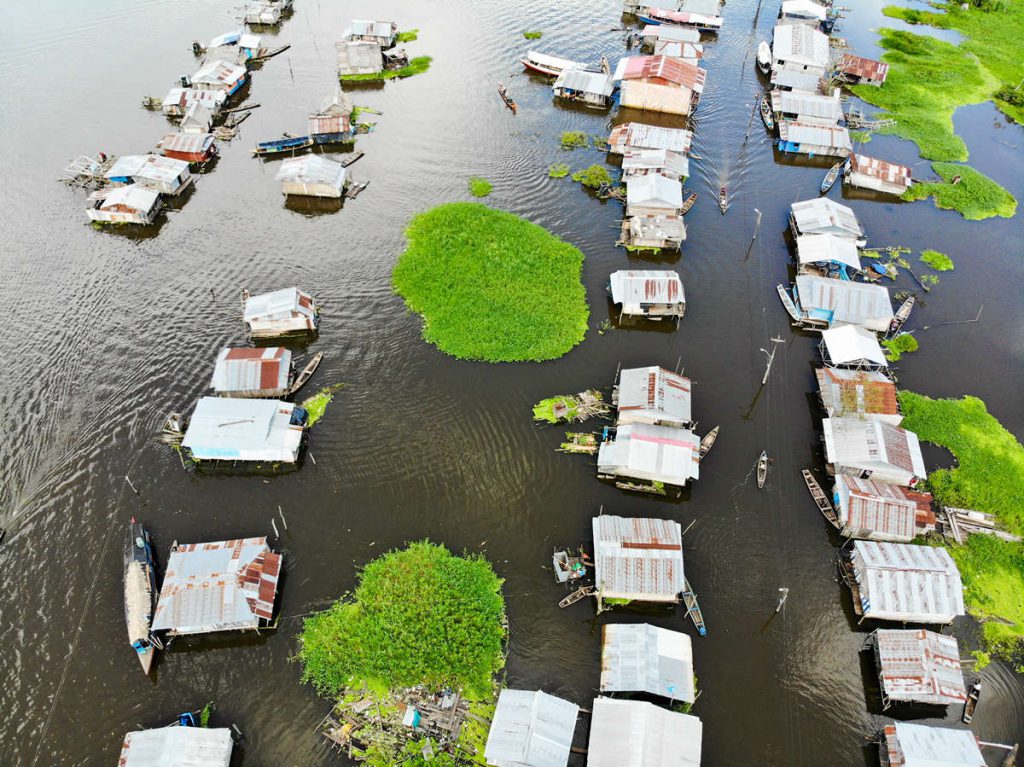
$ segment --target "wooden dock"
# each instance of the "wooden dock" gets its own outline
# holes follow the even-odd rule
[[[842,526],[833,506],[819,484],[814,477],[810,470],[805,469],[801,471],[807,488],[816,504],[823,515],[837,530],[841,530]]]

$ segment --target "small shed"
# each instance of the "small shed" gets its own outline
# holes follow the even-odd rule
[[[291,351],[282,347],[251,348],[247,347],[226,347],[219,353],[210,385],[217,395],[225,397],[256,398],[274,398],[288,394],[294,375]]]
[[[119,157],[105,175],[109,182],[117,187],[134,183],[167,195],[175,195],[183,191],[193,181],[188,162],[163,156],[150,154],[151,155],[128,155]]]
[[[851,186],[900,196],[909,189],[912,183],[912,171],[910,167],[873,158],[854,153],[848,159],[844,168],[843,183]]]
[[[598,698],[594,700],[587,761],[588,767],[699,767],[701,759],[702,721],[694,716],[670,711],[648,702],[607,698]]]
[[[366,74],[375,74],[383,71],[383,58],[381,46],[377,43],[357,41],[343,41],[335,43],[339,76]]]
[[[878,420],[845,417],[822,419],[825,444],[826,460],[835,474],[847,474],[856,477],[873,479],[912,487],[927,477],[917,434]]]
[[[815,370],[820,396],[825,412],[831,417],[855,416],[868,417],[885,421],[898,426],[903,418],[899,408],[896,383],[880,372],[823,367]]]
[[[269,625],[272,619],[283,555],[271,550],[265,536],[206,543],[176,545],[169,555],[152,626],[154,631],[166,631],[172,635],[198,634],[232,630],[255,629]]]
[[[812,328],[833,328],[840,325],[856,325],[865,329],[879,332],[887,330],[894,316],[888,290],[885,286],[824,277],[810,273],[797,275],[795,296],[798,307],[805,318],[804,324]]]
[[[341,142],[351,140],[355,133],[351,124],[351,117],[354,107],[351,97],[340,89],[324,99],[318,112],[309,116],[308,121],[308,132],[316,143]]]
[[[613,402],[618,408],[618,424],[641,423],[665,426],[692,427],[692,383],[690,379],[657,366],[622,369],[613,397]],[[678,281],[678,276],[673,272],[651,272],[656,275],[664,274],[673,275]],[[648,274],[643,272],[635,274]]]
[[[691,640],[687,634],[645,624],[605,624],[602,628],[601,692],[644,692],[673,700],[692,703],[696,697]]]
[[[678,603],[685,588],[681,525],[676,521],[647,518],[627,518],[610,515],[601,515],[592,520],[594,546],[595,584],[598,591],[598,600],[617,599],[649,603]]]
[[[893,702],[915,702],[945,706],[949,704],[966,701],[967,697],[961,666],[957,638],[922,629],[898,630],[879,629],[874,632],[874,652],[884,708],[888,708]]]
[[[563,767],[567,764],[579,710],[577,705],[541,691],[502,689],[499,695],[484,752],[485,763],[494,767]]]
[[[677,181],[683,182],[689,175],[689,158],[684,154],[663,149],[628,149],[623,153],[622,168],[623,178],[646,175],[656,173]]]
[[[884,83],[887,76],[889,65],[886,63],[854,55],[846,52],[840,57],[836,71],[837,75],[846,82],[857,84],[880,86]]]
[[[780,139],[777,145],[782,152],[845,158],[853,151],[848,129],[844,126],[840,126],[798,122],[789,120],[780,120],[778,126]]]
[[[773,35],[772,56],[773,82],[775,69],[785,69],[823,77],[829,65],[829,37],[812,26],[801,24],[783,23],[775,26]]]
[[[968,730],[929,726],[906,722],[894,722],[883,729],[884,740],[881,745],[882,764],[888,767],[985,767],[987,763],[981,751],[977,737]]]
[[[340,199],[344,194],[347,183],[347,169],[340,163],[315,153],[284,159],[275,177],[281,184],[283,194],[290,195],[321,197]]]
[[[909,542],[915,537],[917,530],[918,503],[907,496],[907,490],[899,485],[840,474],[836,474],[833,492],[833,503],[842,526],[840,531],[844,537],[901,542]]]
[[[682,205],[682,187],[679,181],[657,174],[641,176],[626,177],[626,216],[678,215]]]
[[[240,28],[214,37],[205,47],[209,49],[220,47],[237,45],[244,33],[244,29]]]
[[[811,0],[783,0],[779,16],[783,23],[801,23],[816,26],[824,22],[827,14],[826,7]]]
[[[609,286],[612,303],[621,307],[622,316],[633,316],[656,320],[664,318],[682,318],[685,312],[685,296],[682,282],[678,273],[671,270],[619,270],[611,274]]]
[[[318,328],[319,310],[313,296],[293,287],[253,296],[243,293],[244,309],[244,322],[253,338],[267,338],[312,332]]]
[[[638,249],[679,249],[686,238],[686,230],[683,218],[677,215],[668,216],[662,215],[653,216],[636,216],[625,219],[622,225],[622,236],[623,244],[629,248]]]
[[[900,543],[865,541],[855,541],[850,556],[850,563],[858,591],[855,606],[863,618],[904,622],[946,624],[964,613],[962,581],[958,570],[947,550],[941,547]]]
[[[127,223],[143,225],[150,225],[156,218],[162,206],[160,194],[152,189],[136,184],[130,184],[123,186],[95,190],[87,199],[90,204],[86,211],[90,220],[100,223]]]
[[[282,9],[280,5],[270,2],[249,4],[245,9],[244,16],[244,23],[251,25],[275,25],[280,22]]]
[[[341,39],[345,41],[366,42],[374,43],[384,49],[390,48],[395,44],[398,31],[397,23],[389,21],[361,20],[351,20],[342,31]]]
[[[698,455],[699,441],[690,429],[635,423],[618,426],[613,435],[599,445],[597,468],[599,477],[614,479],[620,478],[638,480],[664,485],[683,487],[699,477]]]
[[[614,84],[611,76],[603,72],[595,72],[576,69],[565,69],[557,77],[552,86],[553,93],[556,97],[574,101],[579,101],[594,106],[606,107],[610,105]]]
[[[233,742],[230,728],[185,727],[175,726],[130,732],[125,735],[117,765],[121,767],[229,767],[233,748]]]
[[[698,45],[701,39],[700,31],[696,29],[671,25],[657,24],[658,25],[647,24],[641,31],[643,45],[652,46],[659,42],[667,42]]]
[[[182,443],[195,460],[249,461],[275,463],[296,463],[302,447],[305,428],[305,412],[293,403],[269,399],[235,399],[216,397],[203,397],[199,401],[188,423]]]
[[[211,131],[216,114],[215,110],[206,103],[197,101],[190,104],[179,124],[179,131],[185,133],[208,135]]]
[[[789,91],[776,89],[771,94],[772,111],[781,119],[794,121],[804,124],[834,126],[844,119],[841,101],[841,90],[834,89],[831,96],[797,90]]]
[[[684,154],[689,154],[693,135],[691,131],[684,129],[659,127],[635,122],[628,122],[617,126],[611,130],[608,142],[610,154],[623,154],[628,149],[663,149]]]
[[[198,90],[208,90],[221,91],[230,96],[244,85],[248,76],[246,66],[222,61],[208,61],[203,64],[190,79],[192,88]]]
[[[797,258],[800,271],[804,272],[811,266],[817,267],[827,273],[840,273],[845,275],[862,271],[859,253],[855,243],[849,239],[830,234],[813,234],[796,237]]]
[[[875,334],[857,326],[851,325],[844,325],[822,331],[822,340],[819,348],[825,365],[829,368],[838,368],[863,371],[888,369],[888,362]]]
[[[179,132],[165,135],[157,144],[157,149],[163,156],[192,163],[203,163],[213,159],[217,154],[217,148],[213,134],[200,134]]]
[[[163,100],[161,107],[164,114],[170,117],[182,117],[191,105],[196,102],[204,104],[216,112],[222,108],[228,96],[224,90],[202,90],[190,87],[186,88],[176,87],[170,90]]]
[[[864,236],[864,232],[852,208],[827,198],[816,198],[808,200],[796,202],[791,205],[790,224],[794,236],[810,234],[831,234],[857,240],[859,245]]]

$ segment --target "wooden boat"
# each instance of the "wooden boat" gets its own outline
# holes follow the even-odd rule
[[[837,530],[842,526],[834,509],[830,501],[814,477],[810,470],[804,469],[802,475],[808,490],[819,509],[825,517]]]
[[[843,168],[844,162],[838,162],[831,167],[822,181],[820,188],[821,194],[825,194],[832,188],[839,176]]]
[[[157,596],[155,565],[149,535],[140,523],[132,518],[128,531],[124,554],[124,593],[125,615],[129,641],[136,654],[145,674],[149,673],[158,646],[151,634],[151,624]]]
[[[769,459],[767,455],[766,451],[762,451],[757,463],[757,485],[759,489],[763,488],[767,477]]]
[[[566,69],[577,69],[586,70],[586,66],[578,62],[534,51],[528,51],[526,55],[521,61],[526,69],[547,76],[556,77]]]
[[[684,215],[692,208],[696,201],[698,196],[696,192],[691,192],[688,196],[684,201],[680,209],[680,216]]]
[[[766,75],[770,72],[771,66],[771,49],[769,45],[766,41],[761,41],[758,47],[756,56],[758,69],[764,74]]]
[[[916,300],[915,295],[911,295],[905,299],[896,312],[887,332],[887,337],[890,337],[898,333],[909,317]]]
[[[723,215],[726,213],[728,206],[728,198],[727,189],[725,186],[721,186],[719,194],[719,207]]]
[[[296,137],[285,137],[280,139],[258,143],[256,147],[253,151],[254,155],[259,157],[292,152],[302,150],[313,146],[315,142],[310,136],[298,136]]]
[[[962,717],[962,721],[966,724],[970,724],[979,701],[981,689],[981,682],[980,680],[970,686]]]
[[[565,608],[583,599],[596,593],[596,590],[594,586],[584,586],[559,601],[559,608]]]
[[[775,123],[768,94],[764,94],[761,99],[759,108],[761,116],[766,128],[770,131],[774,131]]]
[[[291,396],[301,389],[308,381],[312,376],[323,359],[324,352],[318,352],[306,365],[298,376],[289,388],[286,396]]]
[[[720,428],[717,424],[711,431],[702,438],[699,447],[698,462],[703,459],[713,446],[717,438]]]
[[[350,184],[352,185],[346,188],[344,196],[346,200],[354,199],[369,185],[369,181]]]
[[[588,433],[566,432],[566,441],[562,442],[557,451],[565,453],[595,454],[598,450],[598,441],[595,433]]]
[[[498,92],[507,107],[511,110],[514,115],[517,113],[517,103],[508,95],[506,87],[502,84],[498,84]]]
[[[358,151],[349,154],[343,159],[338,161],[343,167],[347,167],[351,165],[363,157],[365,153],[362,151]]]
[[[555,574],[559,583],[564,583],[571,581],[578,580],[586,576],[587,572],[586,567],[587,559],[584,555],[576,556],[570,556],[569,552],[565,550],[555,550],[553,554],[553,565]]]
[[[799,323],[801,319],[800,315],[792,298],[785,286],[781,284],[777,284],[777,290],[778,294],[787,312],[795,323]]]
[[[688,580],[684,577],[684,590],[682,594],[684,605],[700,636],[706,636],[707,632],[705,622],[695,594]]]

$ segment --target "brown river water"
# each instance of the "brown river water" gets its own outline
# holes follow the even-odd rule
[[[579,166],[604,160],[596,150],[562,152],[556,142],[564,129],[603,135],[622,115],[556,106],[545,84],[522,73],[516,57],[530,47],[589,61],[623,55],[618,3],[379,2],[365,5],[302,0],[275,36],[293,47],[254,73],[250,100],[261,104],[188,200],[153,233],[97,232],[86,224],[83,194],[55,182],[66,162],[80,153],[143,153],[169,128],[164,118],[138,106],[196,68],[189,44],[237,27],[233,4],[198,0],[85,3],[56,0],[47,8],[11,2],[0,35],[0,116],[4,213],[0,222],[0,295],[6,318],[0,337],[0,525],[8,530],[0,551],[0,765],[112,765],[126,731],[160,724],[215,700],[215,723],[234,723],[245,734],[235,762],[247,765],[341,764],[314,732],[330,705],[299,682],[295,637],[301,618],[354,586],[355,567],[391,547],[426,537],[487,554],[504,580],[510,623],[509,686],[545,689],[588,707],[598,685],[600,623],[644,620],[693,632],[678,613],[617,611],[597,619],[587,602],[562,611],[549,566],[552,545],[589,544],[591,517],[599,512],[695,521],[685,539],[687,573],[699,594],[710,632],[694,642],[706,765],[872,766],[878,757],[869,739],[886,720],[847,593],[835,580],[836,541],[803,488],[799,469],[822,462],[812,370],[817,338],[792,331],[774,290],[791,269],[783,235],[789,203],[816,195],[826,162],[779,161],[752,107],[763,85],[753,63],[757,42],[770,34],[778,3],[728,0],[723,33],[707,44],[708,85],[696,116],[692,188],[700,193],[681,257],[644,260],[614,248],[621,204],[596,200],[571,181],[546,177],[552,161]],[[420,340],[420,324],[389,287],[408,218],[434,204],[466,198],[469,175],[485,176],[496,186],[486,203],[527,217],[582,249],[592,328],[583,343],[557,362],[495,365],[455,361]],[[272,478],[196,475],[154,438],[167,411],[188,408],[206,387],[218,348],[243,341],[237,293],[296,284],[318,296],[326,312],[316,349],[327,354],[313,384],[347,383],[310,437],[310,456],[297,473]],[[910,329],[982,316],[979,322],[920,330],[921,350],[898,363],[901,386],[935,396],[978,395],[1011,431],[1024,437],[1024,228],[1021,217],[972,222],[932,206],[861,198],[851,201],[873,244],[938,248],[958,265],[915,309]],[[122,527],[133,514],[152,529],[161,563],[170,544],[266,534],[279,504],[289,520],[278,545],[287,553],[280,626],[275,633],[178,642],[145,679],[125,640],[121,585]],[[721,423],[721,435],[692,491],[675,503],[627,494],[597,480],[591,460],[555,453],[561,430],[531,424],[531,403],[552,394],[610,385],[618,365],[678,365],[695,381],[694,411],[702,431]],[[305,117],[335,85],[334,42],[347,18],[372,15],[422,30],[408,51],[435,57],[429,74],[355,92],[355,103],[383,111],[352,172],[373,182],[359,199],[328,215],[287,208],[273,178],[277,165],[250,157],[253,143],[303,129]],[[680,269],[690,305],[679,330],[595,329],[610,314],[604,288],[611,270],[655,263]],[[976,166],[1024,199],[1024,132],[986,104],[959,110],[955,121]],[[991,665],[973,730],[986,741],[1024,740],[1024,680],[1002,664]],[[882,2],[854,0],[841,29],[862,55],[872,56]],[[876,136],[865,151],[929,172],[910,143]],[[758,387],[770,336],[785,337],[767,388]],[[766,488],[758,492],[751,471],[762,448],[775,458]],[[976,623],[962,618],[954,627],[966,651],[976,646]],[[496,96],[496,82],[506,82],[521,111],[513,117]],[[732,207],[723,218],[714,201],[722,183],[733,191]],[[935,709],[909,708],[902,716],[935,723]],[[772,618],[779,587],[791,589],[785,610]],[[755,208],[763,213],[760,235],[750,248]],[[936,449],[925,454],[933,467],[949,459]],[[524,29],[543,29],[539,43],[522,39]],[[915,286],[903,275],[893,290]]]

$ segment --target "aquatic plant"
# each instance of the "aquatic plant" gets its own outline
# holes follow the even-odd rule
[[[976,534],[968,537],[964,544],[951,546],[950,553],[957,565],[964,584],[965,605],[971,614],[982,620],[982,631],[987,651],[1000,657],[1009,658],[1024,650],[1024,589],[1024,544],[1006,541],[990,535]]]
[[[428,71],[433,58],[429,56],[420,56],[411,59],[409,64],[401,68],[392,70],[384,70],[375,73],[351,74],[339,75],[340,80],[350,82],[384,80],[409,77]]]
[[[533,408],[533,420],[542,421],[554,424],[564,420],[570,420],[578,413],[577,401],[572,396],[564,395],[549,398],[539,401]],[[565,411],[560,415],[555,414],[555,406],[564,407]]]
[[[538,29],[533,31],[523,31],[523,38],[530,40],[540,39],[544,33]]]
[[[563,178],[569,175],[570,169],[569,165],[562,163],[553,163],[548,169],[548,176],[552,178]]]
[[[493,677],[504,665],[503,647],[506,636],[505,605],[501,590],[502,580],[498,578],[482,555],[453,555],[443,546],[420,540],[371,561],[359,574],[359,582],[352,596],[343,597],[328,609],[306,618],[299,636],[298,660],[303,664],[302,682],[312,684],[321,695],[332,696],[347,688],[358,688],[363,684],[392,690],[422,684],[435,691],[448,687],[461,691],[469,699],[489,699],[493,693]]]
[[[933,170],[942,178],[942,182],[926,182],[913,184],[903,195],[903,199],[912,201],[933,197],[938,208],[956,210],[968,220],[979,220],[995,216],[1009,218],[1016,214],[1017,202],[1012,194],[991,179],[970,167],[956,164],[936,162],[932,164]],[[960,179],[958,183],[952,183],[956,176]]]
[[[591,140],[594,148],[601,151],[606,151],[609,145],[608,142],[608,136],[604,135],[592,135]]]
[[[927,249],[921,251],[920,260],[937,271],[950,271],[954,269],[954,264],[951,258],[947,255],[938,251]]]
[[[850,141],[854,143],[858,143],[862,144],[867,143],[872,139],[872,132],[865,130],[859,130],[857,131],[850,131],[849,134]]]
[[[974,671],[979,672],[988,666],[991,661],[991,655],[985,651],[976,650],[971,652],[971,654],[975,659]]]
[[[475,197],[485,197],[490,194],[493,189],[493,184],[483,177],[474,176],[470,178],[468,184],[470,193]]]
[[[558,239],[539,226],[516,216],[474,202],[444,204],[414,217],[406,231],[408,243],[393,272],[393,286],[411,310],[423,315],[423,339],[456,358],[494,362],[541,361],[560,357],[583,340],[590,317],[584,287],[580,282],[583,254],[573,246]]]
[[[894,362],[900,360],[903,354],[917,351],[919,347],[919,343],[915,336],[908,333],[901,333],[890,339],[881,341],[881,345],[885,348],[885,355],[888,360]]]
[[[612,184],[612,178],[604,165],[594,164],[586,168],[576,171],[571,176],[572,180],[579,182],[588,188],[595,189],[599,188],[603,184]]]
[[[306,410],[308,415],[307,427],[311,427],[322,418],[328,405],[333,398],[334,392],[343,388],[344,384],[336,384],[323,388],[302,402],[299,406]]]
[[[566,131],[561,134],[560,141],[561,148],[567,149],[584,148],[588,146],[588,137],[586,133],[582,131]]]
[[[200,712],[199,722],[199,726],[203,728],[208,728],[212,711],[214,707],[213,701],[208,701]]]
[[[400,32],[396,36],[396,42],[399,43],[411,42],[417,40],[419,30],[418,28]]]

